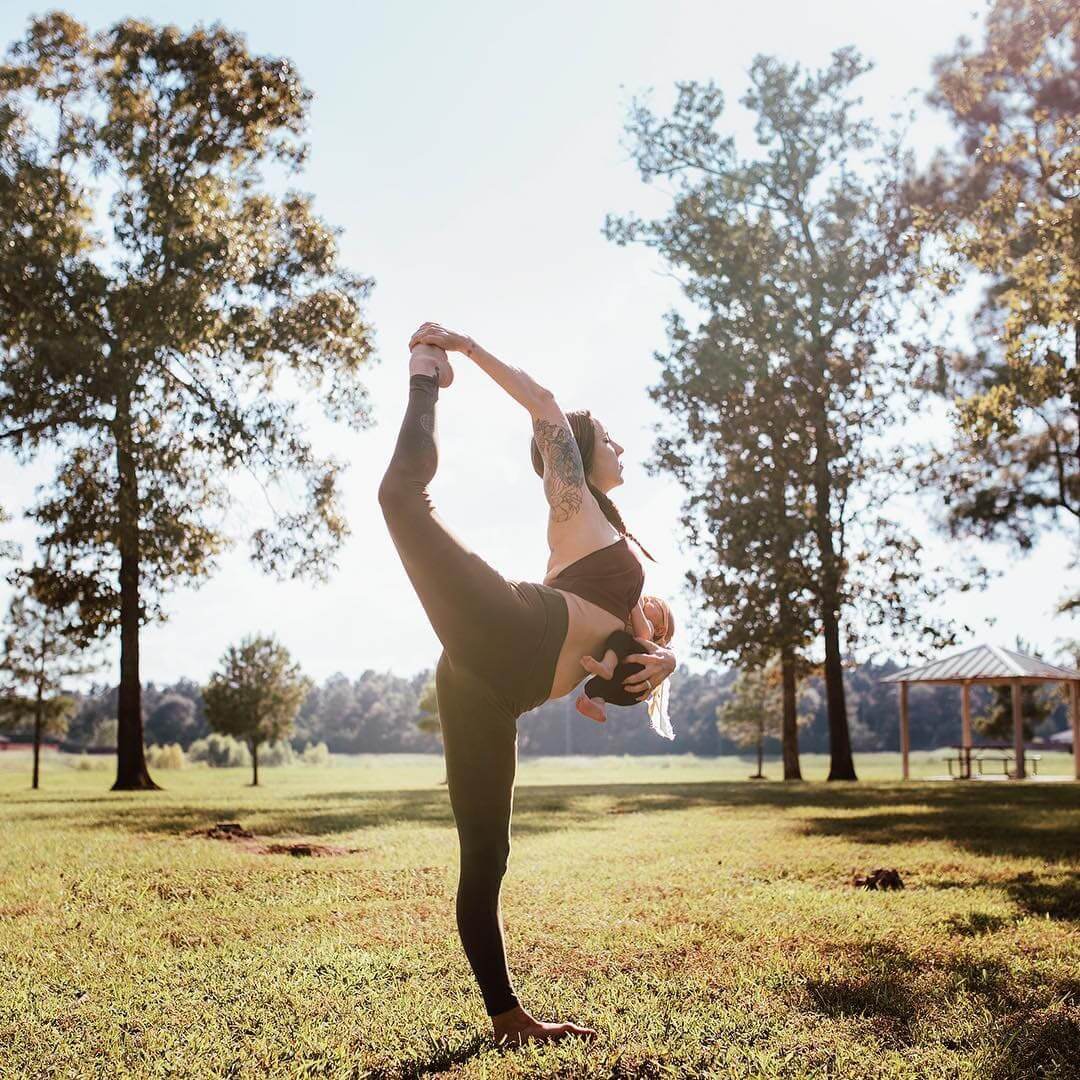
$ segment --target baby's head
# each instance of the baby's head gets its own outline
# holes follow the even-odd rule
[[[642,595],[642,607],[645,615],[653,625],[654,630],[653,641],[662,646],[668,645],[673,637],[675,627],[673,615],[667,603],[661,598],[650,595]]]

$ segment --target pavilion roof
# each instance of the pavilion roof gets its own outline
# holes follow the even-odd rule
[[[922,666],[905,669],[883,678],[882,682],[949,682],[969,680],[998,682],[1013,679],[1080,680],[1080,671],[1049,664],[1034,657],[991,645],[980,645],[966,651],[936,660]]]

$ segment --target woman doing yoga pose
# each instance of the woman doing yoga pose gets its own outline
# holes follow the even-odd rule
[[[510,824],[517,757],[517,717],[546,701],[566,695],[583,680],[582,655],[599,653],[611,632],[625,626],[643,588],[643,569],[627,543],[628,533],[606,492],[621,482],[620,447],[589,414],[564,414],[549,391],[520,370],[504,364],[469,338],[425,322],[411,339],[409,398],[394,452],[379,489],[379,502],[405,570],[443,648],[436,666],[436,687],[450,799],[459,837],[461,863],[455,914],[464,950],[477,980],[497,1039],[517,1043],[575,1035],[595,1037],[595,1030],[572,1023],[543,1023],[521,1008],[510,981],[503,940],[499,895],[510,852]],[[438,465],[436,401],[454,377],[447,350],[466,354],[529,412],[549,507],[548,541],[552,552],[544,584],[506,579],[460,541],[435,512],[427,488]],[[675,669],[674,652],[645,640],[641,652],[624,657],[641,665],[622,685],[642,698]]]

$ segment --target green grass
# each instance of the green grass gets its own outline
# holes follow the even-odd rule
[[[168,791],[110,794],[111,771],[69,769],[50,755],[37,793],[9,754],[0,773],[0,1077],[156,1076],[211,1077],[636,1076],[1073,1077],[1080,1054],[1080,784],[899,784],[897,755],[861,756],[859,784],[746,783],[746,759],[523,759],[515,799],[513,850],[502,901],[512,973],[525,1006],[543,1018],[573,1019],[599,1029],[598,1041],[497,1050],[453,923],[457,844],[438,758],[368,757],[329,767],[264,769],[262,789],[250,789],[248,771],[195,769],[157,774]],[[185,834],[219,820],[238,820],[260,834],[311,836],[359,850],[318,860],[258,854]],[[890,894],[855,889],[850,877],[879,866],[898,868],[908,888]],[[805,775],[822,776],[825,763],[807,755]]]

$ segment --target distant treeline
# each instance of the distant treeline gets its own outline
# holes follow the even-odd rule
[[[677,738],[669,744],[650,729],[644,706],[608,709],[608,721],[601,726],[575,712],[572,695],[546,704],[519,718],[519,753],[526,755],[691,753],[706,756],[746,752],[717,730],[716,710],[730,695],[736,672],[709,670],[697,674],[681,668],[671,678],[670,714]],[[408,678],[368,669],[355,680],[338,673],[310,691],[298,715],[291,741],[295,749],[324,741],[331,753],[439,752],[440,736],[420,730],[420,698],[432,675],[426,670]],[[853,745],[859,751],[898,750],[896,687],[879,681],[899,668],[890,663],[849,668],[845,674]],[[189,746],[209,733],[198,683],[184,679],[171,686],[144,685],[142,696],[146,744]],[[960,694],[955,686],[914,688],[911,693],[911,739],[913,749],[928,749],[960,741]],[[116,738],[117,688],[101,686],[82,696],[65,741],[69,747],[112,747]],[[828,728],[824,692],[818,692],[812,720],[799,734],[800,750],[824,754],[828,749]],[[1057,709],[1035,732],[1044,735],[1066,727],[1063,708]],[[972,708],[976,714],[989,707],[989,693],[975,687]],[[776,749],[776,740],[766,740],[766,750]]]

